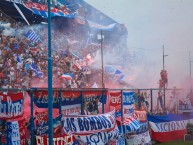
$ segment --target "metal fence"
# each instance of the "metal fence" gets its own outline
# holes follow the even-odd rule
[[[161,108],[163,112],[165,109],[173,112],[169,112],[171,113],[178,113],[179,107],[179,100],[180,100],[187,95],[185,91],[182,89],[173,88],[164,90],[162,89],[153,88],[149,89],[99,89],[101,88],[93,89],[63,89],[57,88],[59,89],[53,89],[53,93],[57,97],[57,101],[55,100],[59,105],[58,107],[59,111],[59,114],[62,115],[61,102],[65,95],[62,95],[68,92],[79,92],[80,94],[81,114],[84,114],[85,99],[83,94],[86,92],[96,92],[96,91],[101,93],[100,101],[103,102],[102,105],[100,113],[104,113],[107,111],[111,111],[107,108],[105,108],[105,95],[107,95],[107,92],[122,92],[120,93],[125,92],[132,91],[139,94],[139,96],[143,96],[148,103],[145,105],[149,106],[147,110],[148,112],[153,113],[159,113],[159,112]],[[34,123],[34,97],[35,93],[43,91],[48,91],[48,89],[44,88],[31,88],[29,89],[0,89],[0,91],[4,92],[19,92],[24,91],[28,92],[28,93],[30,97],[30,119],[31,129],[30,127],[31,144],[33,145],[34,135],[35,126]],[[123,111],[123,97],[121,94],[121,111]],[[159,94],[160,90],[162,92],[161,97],[162,95],[162,100],[161,102],[159,98]],[[107,96],[106,104],[109,104],[109,100]],[[123,115],[121,115],[121,120],[123,120]],[[167,108],[170,107],[170,110]],[[53,96],[55,99],[54,95]],[[48,98],[47,101],[48,103]],[[162,102],[163,104],[160,103]]]

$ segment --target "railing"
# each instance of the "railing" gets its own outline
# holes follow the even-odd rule
[[[105,113],[105,97],[106,97],[107,103],[108,105],[110,100],[105,96],[106,94],[107,96],[107,92],[122,92],[120,93],[131,91],[138,92],[140,95],[145,93],[145,91],[148,95],[147,101],[150,102],[150,108],[149,112],[153,113],[155,106],[156,108],[158,107],[159,108],[159,105],[156,105],[156,103],[159,104],[159,103],[155,94],[156,93],[159,91],[163,91],[163,89],[152,88],[148,89],[111,89],[103,88],[105,89],[100,88],[94,89],[64,89],[56,88],[58,89],[53,89],[53,98],[57,98],[57,101],[52,104],[57,103],[57,109],[59,109],[59,115],[62,115],[62,103],[61,105],[62,100],[67,96],[64,94],[71,92],[79,92],[80,94],[79,99],[80,97],[81,110],[81,114],[84,114],[84,100],[85,98],[84,93],[87,92],[100,92],[101,96],[102,97],[98,99],[102,102],[102,106],[101,113]],[[28,93],[30,97],[30,118],[31,126],[30,131],[31,131],[30,135],[31,137],[31,141],[32,145],[33,145],[34,135],[34,128],[35,130],[34,121],[34,104],[35,102],[34,98],[36,98],[37,100],[37,93],[40,92],[45,92],[47,93],[48,88],[40,88],[20,89],[13,88],[9,89],[6,89],[0,88],[0,91],[5,93],[8,92],[19,92],[24,91],[28,92]],[[174,95],[177,99],[176,106],[174,106],[176,110],[177,111],[174,113],[178,113],[178,104],[179,97],[185,96],[184,91],[185,90],[181,89],[172,88],[170,89],[166,89],[166,96],[173,93],[173,97]],[[121,102],[120,107],[122,112],[121,113],[121,119],[123,122],[123,95],[121,95]],[[38,95],[41,97],[39,98],[41,101],[41,98],[43,95]],[[45,95],[44,95],[44,100],[47,96]],[[44,102],[44,104],[48,103],[49,102]],[[168,100],[168,98],[165,99]],[[157,112],[158,110],[158,109],[156,110]],[[41,94],[43,93],[38,93]]]

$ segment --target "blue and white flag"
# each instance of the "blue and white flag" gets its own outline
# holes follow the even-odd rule
[[[34,64],[36,63],[32,62],[31,67],[31,68],[34,72],[33,76],[38,76],[39,78],[43,78],[44,77],[44,73],[38,70],[38,67]]]
[[[74,77],[75,76],[71,73],[65,73],[60,77],[67,80],[72,80]]]
[[[133,95],[134,97],[134,92],[124,92],[122,93],[123,99],[123,116],[125,117],[129,117],[133,115],[134,111],[134,99]]]
[[[123,126],[125,129],[125,133],[129,133],[136,132],[140,127],[140,122],[132,117],[131,116],[126,118],[125,118],[123,122]]]
[[[115,71],[114,78],[115,80],[119,82],[123,79],[125,75],[119,70],[118,69]]]
[[[22,60],[20,56],[17,56],[16,59],[18,63],[22,63]]]
[[[144,133],[149,130],[148,121],[144,122],[140,122],[140,127],[141,128],[137,129],[136,134],[139,134]]]
[[[92,40],[92,34],[88,34],[88,37],[86,41],[85,48],[86,48],[91,44]]]
[[[7,145],[20,145],[20,137],[19,126],[18,121],[15,121],[11,122],[7,122],[7,142],[8,140]]]
[[[160,142],[166,142],[174,140],[182,139],[184,138],[184,134],[187,132],[186,127],[188,123],[193,122],[193,115],[191,114],[185,114],[181,115],[177,114],[170,114],[162,116],[147,115],[147,119],[149,122],[152,132],[152,136],[153,140],[156,140]]]
[[[106,65],[104,69],[106,73],[111,74],[115,74],[116,70],[116,68],[112,65]]]
[[[32,30],[29,30],[25,35],[27,39],[33,42],[41,42],[41,40],[38,34]]]
[[[116,144],[119,145],[125,145],[125,138],[124,137],[120,137],[117,142]]]

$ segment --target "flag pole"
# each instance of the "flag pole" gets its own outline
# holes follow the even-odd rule
[[[191,59],[191,54],[189,50],[189,59],[190,67],[189,65],[190,73],[190,93],[192,90],[192,75],[191,68],[192,70],[191,66],[193,61]]]
[[[169,55],[165,55],[164,50],[164,45],[162,46],[163,50],[163,71],[165,71],[165,57]],[[166,82],[164,81],[164,110],[165,108],[166,96],[165,95],[166,95],[165,91],[166,87]]]
[[[103,59],[103,41],[102,28],[101,31],[101,61],[102,65],[101,63],[102,71],[102,102],[103,100],[102,107],[102,113],[104,113],[104,87],[105,89],[104,80],[104,66],[103,62],[104,64]]]
[[[102,69],[101,67],[102,71],[102,79],[101,77],[102,81],[102,88],[104,89],[105,88],[104,81],[104,67],[103,54],[103,42],[102,29],[101,31],[101,65]]]
[[[52,127],[53,129],[53,120],[52,115],[53,106],[52,87],[52,56],[51,41],[51,16],[50,11],[51,9],[50,0],[48,0],[48,112],[49,128],[49,145],[53,145],[53,132]]]

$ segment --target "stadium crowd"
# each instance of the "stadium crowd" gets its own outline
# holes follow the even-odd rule
[[[24,34],[29,30],[27,30],[22,34],[17,34],[20,33],[22,24],[20,23],[11,22],[5,15],[1,14],[0,21],[1,22],[0,29],[0,86],[4,88],[19,88],[42,87],[46,87],[47,83],[47,30],[46,26],[42,26],[37,28],[33,27],[38,31],[38,41],[34,41]],[[65,29],[61,28],[57,30],[52,31],[52,35],[53,63],[53,86],[63,88],[82,88],[91,87],[93,82],[89,80],[91,72],[90,66],[92,61],[91,58],[96,55],[96,51],[99,47],[99,45],[95,43],[87,43],[88,39],[80,34],[84,29],[77,30],[77,28],[75,25],[72,29]],[[13,33],[6,34],[7,31],[11,31]],[[58,26],[58,23],[61,23],[60,20],[56,20]],[[98,74],[97,70],[94,72]],[[14,33],[12,30],[14,27]],[[35,31],[29,31],[30,33]]]

